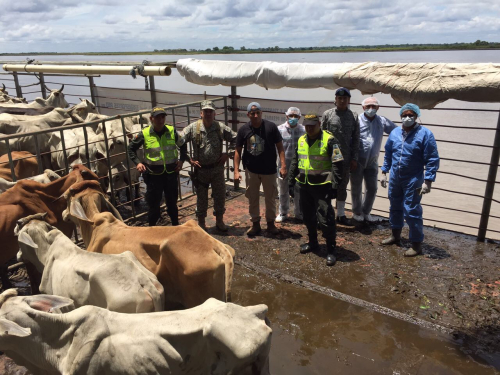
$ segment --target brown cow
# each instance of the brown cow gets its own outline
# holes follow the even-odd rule
[[[82,165],[73,166],[73,171],[66,176],[47,184],[43,184],[30,180],[21,180],[13,187],[0,195],[0,241],[1,245],[0,258],[0,265],[4,264],[10,259],[16,256],[19,248],[17,239],[14,235],[14,229],[18,220],[29,215],[47,212],[46,221],[59,229],[69,237],[74,229],[74,225],[62,219],[62,213],[66,208],[66,200],[61,198],[65,191],[77,182],[85,180],[97,180],[98,176]],[[38,290],[37,271],[29,266],[28,271],[31,282],[32,290],[35,294]]]
[[[14,165],[14,171],[17,179],[21,179],[35,176],[35,175],[39,174],[37,158],[32,154],[28,152],[24,151],[11,151],[12,158]],[[8,181],[13,181],[8,157],[7,153],[6,155],[0,156],[0,178],[3,178]]]
[[[68,209],[62,216],[72,218],[80,227],[83,239],[88,251],[109,254],[120,254],[129,249],[144,266],[157,276],[165,291],[165,309],[190,308],[201,304],[211,297],[224,301],[229,301],[234,263],[234,250],[209,235],[192,220],[180,226],[154,227],[131,227],[122,222],[119,214],[109,202],[96,181],[85,181],[76,184],[66,193]]]

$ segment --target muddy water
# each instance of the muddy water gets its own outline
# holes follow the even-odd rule
[[[495,369],[466,355],[458,342],[451,337],[385,316],[323,295],[285,284],[237,266],[235,270],[233,292],[234,303],[249,305],[264,303],[269,307],[268,317],[272,323],[273,333],[273,340],[271,352],[271,371],[272,375],[287,374],[424,374],[499,374]]]

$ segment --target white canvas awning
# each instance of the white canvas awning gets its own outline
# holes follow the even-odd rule
[[[469,64],[457,63],[380,63],[376,62],[356,63],[293,63],[220,61],[214,60],[180,59],[177,63],[177,70],[188,81],[196,84],[208,86],[222,85],[227,86],[243,86],[256,84],[267,89],[277,89],[285,87],[304,89],[320,88],[333,89],[340,87],[360,90],[363,94],[388,93],[400,105],[410,102],[417,104],[422,108],[431,108],[449,99],[453,99],[471,102],[500,102],[500,64],[490,63]]]

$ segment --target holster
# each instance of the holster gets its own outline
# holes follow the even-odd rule
[[[198,177],[198,173],[197,169],[194,169],[194,171],[189,171],[188,174],[190,177],[195,193],[199,183]]]

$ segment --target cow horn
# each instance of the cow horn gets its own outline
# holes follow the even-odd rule
[[[64,88],[64,84],[62,84],[61,89],[57,90],[60,94],[62,92]]]
[[[5,91],[6,89],[6,88],[5,84],[2,83],[3,88],[2,91]]]

